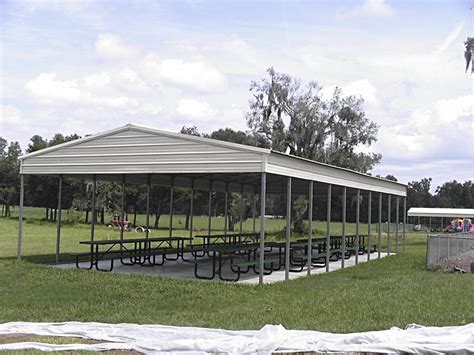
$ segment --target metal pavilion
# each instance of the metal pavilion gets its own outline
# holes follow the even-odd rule
[[[342,194],[342,231],[344,240],[346,223],[347,195],[353,193],[356,199],[356,243],[359,235],[360,195],[366,194],[368,202],[368,241],[370,249],[371,237],[372,209],[371,203],[373,194],[378,194],[378,240],[381,234],[383,195],[387,195],[388,222],[390,226],[391,199],[395,196],[396,212],[396,251],[398,251],[400,196],[403,201],[403,248],[405,244],[406,204],[406,185],[341,168],[297,157],[267,149],[181,134],[167,132],[145,127],[128,124],[121,127],[31,153],[21,157],[20,180],[20,206],[18,248],[18,259],[22,254],[22,235],[24,188],[24,176],[28,174],[58,176],[59,181],[56,256],[59,261],[61,226],[61,194],[63,178],[89,179],[93,181],[92,220],[90,238],[94,240],[96,181],[100,180],[121,182],[124,192],[126,183],[147,185],[149,192],[152,185],[170,186],[170,203],[172,212],[173,189],[177,187],[209,191],[209,207],[212,191],[224,192],[227,212],[227,193],[232,192],[253,194],[254,217],[256,206],[256,194],[260,195],[260,268],[259,282],[263,284],[266,194],[287,194],[287,215],[286,244],[290,245],[290,238],[292,195],[308,195],[308,210],[308,249],[311,254],[313,203],[314,196],[327,195],[327,216],[326,245],[329,249],[331,233],[331,196],[335,193]],[[285,273],[287,280],[289,273],[289,249],[287,247]],[[192,233],[193,192],[190,201],[190,233]],[[149,226],[149,195],[147,201],[147,229]],[[325,270],[329,271],[329,251],[328,250]],[[310,255],[307,272],[311,274]],[[124,212],[122,197],[122,220]],[[387,234],[390,241],[390,227]],[[390,242],[387,251],[390,255]]]

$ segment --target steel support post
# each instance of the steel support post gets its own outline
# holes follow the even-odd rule
[[[18,235],[18,242],[17,259],[21,261],[22,253],[23,224],[24,202],[24,174],[20,174],[20,193],[19,210],[19,214]]]
[[[260,237],[259,260],[259,284],[263,284],[264,260],[264,254],[265,232],[265,227],[266,193],[266,173],[262,171],[261,176],[261,181],[260,198],[261,202],[260,209]]]
[[[241,184],[241,196],[240,213],[240,218],[239,229],[239,233],[242,234],[243,232],[243,227],[244,209],[244,186],[245,185]]]
[[[169,223],[169,237],[172,237],[173,233],[173,212],[174,198],[174,177],[171,178],[170,195],[170,204]]]
[[[367,245],[368,243],[367,250],[367,261],[370,261],[371,247],[372,243],[371,242],[371,233],[372,213],[372,191],[369,191],[368,194],[368,236]]]
[[[360,245],[360,189],[357,189],[356,196],[357,201],[356,204],[356,247],[355,262],[356,266],[358,264],[358,260]]]
[[[406,213],[407,215],[406,208],[406,196],[404,197],[403,206],[403,251],[405,254],[406,242],[406,227],[407,229],[406,222]]]
[[[387,233],[387,255],[390,255],[391,249],[390,250],[391,244],[390,228],[391,220],[391,196],[392,195],[388,194],[388,214]]]
[[[326,272],[329,272],[330,252],[331,247],[330,243],[331,235],[331,201],[332,185],[330,184],[328,185],[327,196],[327,219],[326,248]]]
[[[346,217],[347,211],[347,187],[345,186],[343,187],[342,204],[342,253],[341,264],[341,268],[345,268],[345,263],[346,243],[346,221],[347,215]]]
[[[381,243],[382,225],[382,209],[383,195],[381,191],[379,194],[379,216],[378,226],[379,224],[378,233],[378,257],[380,260],[381,256]]]
[[[97,184],[96,175],[93,175],[93,184],[92,199],[92,203],[91,214],[92,212],[91,221],[91,241],[94,241],[95,228],[96,218],[96,194]]]
[[[212,180],[209,181],[208,201],[208,236],[212,235],[211,234],[212,224]]]
[[[189,216],[190,214],[189,221],[189,237],[192,238],[193,236],[193,228],[194,202],[194,179],[192,179],[191,182],[191,190],[190,201],[190,205]]]
[[[229,184],[230,183],[226,182],[225,187],[225,192],[224,211],[224,234],[227,235],[228,229],[228,192]]]
[[[150,220],[149,221],[150,213],[150,205],[151,185],[151,174],[148,174],[147,179],[147,190],[146,209],[146,232],[145,230],[146,235],[145,235],[147,240],[149,238]]]
[[[397,194],[396,199],[396,228],[395,233],[396,237],[395,246],[395,253],[398,254],[399,236],[399,197]]]
[[[307,262],[307,274],[309,275],[311,274],[312,252],[312,229],[313,207],[313,193],[314,185],[313,181],[309,181],[308,202],[308,249],[307,253],[308,257]]]
[[[62,200],[62,188],[63,178],[62,173],[60,176],[59,174],[58,195],[58,207],[56,226],[56,251],[55,260],[57,264],[59,261],[60,248],[61,226],[61,216],[62,208],[61,204]]]
[[[120,240],[123,240],[124,232],[124,228],[125,208],[125,204],[126,184],[126,176],[127,175],[123,174],[122,179],[122,188],[121,207],[120,220],[119,224],[120,230]]]
[[[256,212],[257,194],[256,187],[254,187],[253,199],[252,203],[253,205],[252,209],[252,213],[253,223],[252,230],[255,235],[256,231]]]
[[[287,176],[287,193],[286,216],[286,233],[285,256],[285,280],[289,280],[290,258],[290,249],[291,227],[291,212],[292,190],[292,178]]]

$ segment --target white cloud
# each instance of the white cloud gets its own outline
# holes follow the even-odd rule
[[[92,93],[81,88],[76,80],[66,80],[62,81],[56,79],[56,73],[42,73],[34,79],[29,81],[26,85],[26,87],[32,95],[49,103],[53,102],[58,103],[64,102],[65,103],[88,104],[111,107],[112,108],[120,108],[133,107],[138,105],[138,102],[134,99],[124,96],[101,96],[93,95]]]
[[[362,96],[365,102],[372,104],[378,104],[377,94],[377,90],[375,86],[367,79],[363,79],[361,80],[353,81],[343,87],[343,94],[348,95]]]
[[[3,124],[11,123],[19,125],[28,124],[31,122],[26,118],[21,110],[14,106],[10,105],[6,105],[0,104],[0,123]]]
[[[383,0],[365,0],[361,8],[362,12],[367,14],[379,16],[390,16],[393,14],[393,10],[391,6]]]
[[[158,79],[163,79],[171,83],[189,87],[202,91],[219,91],[225,88],[226,84],[225,76],[217,69],[201,60],[193,61],[186,61],[179,59],[169,59],[161,60],[155,55],[146,55],[144,63],[144,69],[148,76]]]
[[[85,77],[84,80],[85,85],[91,87],[105,87],[109,85],[111,80],[110,75],[108,72],[101,72],[99,73],[93,74]]]
[[[451,99],[439,100],[435,105],[440,121],[444,123],[453,123],[461,117],[471,117],[472,128],[474,128],[474,94],[469,95]]]
[[[256,50],[252,47],[245,41],[238,38],[236,38],[229,41],[225,41],[223,44],[223,48],[227,50],[230,54],[239,58],[248,64],[257,64],[257,55]]]
[[[385,17],[392,16],[394,11],[392,7],[384,0],[366,0],[360,5],[356,6],[352,8],[343,10],[341,14],[344,16],[357,16],[361,15],[378,16]]]
[[[126,59],[134,57],[138,51],[134,48],[123,43],[119,36],[114,35],[110,34],[99,34],[95,43],[95,48],[97,55],[107,58],[114,59]]]
[[[218,111],[212,108],[210,104],[207,102],[194,99],[180,99],[177,109],[177,112],[182,115],[194,118],[206,118],[211,119],[217,115]]]
[[[458,38],[462,31],[464,27],[464,22],[459,22],[453,29],[439,46],[437,47],[438,51],[444,51],[449,48],[454,41]]]

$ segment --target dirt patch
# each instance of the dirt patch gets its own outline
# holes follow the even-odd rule
[[[439,266],[443,271],[448,272],[474,272],[472,269],[472,265],[474,264],[474,249],[459,255],[444,259],[440,261]]]

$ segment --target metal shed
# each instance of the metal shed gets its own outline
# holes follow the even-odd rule
[[[21,258],[22,246],[22,228],[24,185],[24,175],[30,174],[59,176],[58,210],[60,211],[62,178],[91,179],[94,183],[98,180],[115,181],[124,183],[168,186],[172,189],[178,187],[214,191],[260,194],[260,242],[262,246],[260,253],[261,270],[263,270],[263,245],[265,238],[265,194],[287,194],[287,210],[291,214],[291,194],[304,194],[312,197],[315,194],[328,194],[328,220],[327,237],[329,242],[330,235],[331,193],[333,187],[340,189],[344,197],[343,208],[347,208],[345,201],[348,188],[354,190],[359,197],[362,191],[372,198],[372,193],[379,194],[379,221],[381,225],[382,195],[388,196],[388,211],[390,211],[391,196],[395,197],[397,207],[403,198],[403,223],[406,223],[406,185],[356,172],[351,170],[320,163],[271,150],[199,137],[162,131],[150,128],[127,124],[125,126],[41,150],[21,157],[20,217],[19,222],[18,257]],[[59,212],[56,255],[59,256],[60,218]],[[312,204],[313,198],[309,198],[309,213],[312,213]],[[399,221],[399,209],[397,208],[396,219],[398,227]],[[92,220],[91,238],[93,238],[94,219]],[[290,238],[290,231],[287,227],[287,243]],[[309,232],[309,247],[311,244],[311,226]],[[258,276],[263,283],[263,271]],[[369,206],[369,232],[371,219]]]

